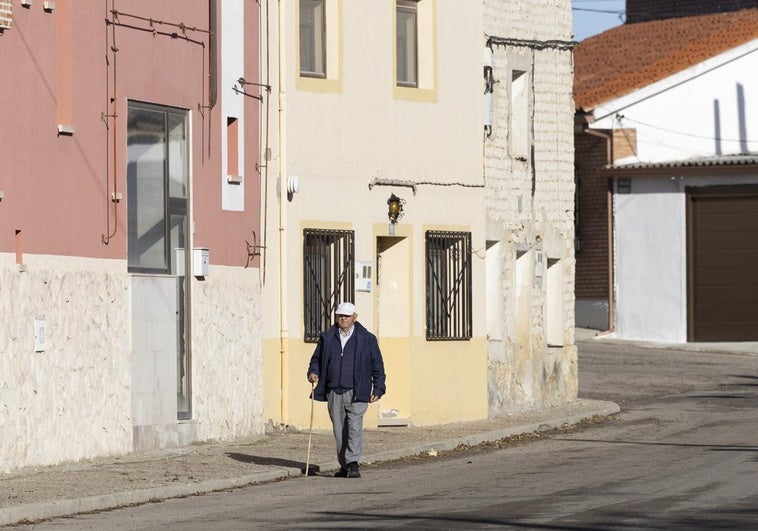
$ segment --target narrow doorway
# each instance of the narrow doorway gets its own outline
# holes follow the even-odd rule
[[[135,449],[147,449],[177,445],[177,420],[191,418],[191,368],[188,336],[189,330],[189,286],[191,259],[188,237],[189,172],[188,111],[181,109],[131,101],[128,105],[127,128],[127,245],[128,269],[132,276],[132,403]]]
[[[411,253],[409,237],[377,237],[376,244],[376,256],[375,329],[383,355],[386,372],[393,382],[392,392],[382,399],[379,408],[379,426],[401,426],[410,424],[411,399],[410,374],[411,376],[410,340],[412,333],[412,321],[413,315],[411,269],[410,263]]]

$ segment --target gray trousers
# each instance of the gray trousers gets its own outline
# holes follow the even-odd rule
[[[329,390],[327,397],[328,410],[333,426],[333,431],[336,443],[337,455],[339,463],[343,469],[351,462],[359,462],[362,450],[363,436],[363,417],[369,404],[365,402],[353,402],[353,391],[350,390],[340,395]]]

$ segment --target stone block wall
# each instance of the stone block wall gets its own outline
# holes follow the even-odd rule
[[[490,417],[542,408],[574,400],[578,391],[577,354],[574,344],[574,212],[573,123],[574,107],[572,95],[573,67],[571,43],[572,30],[570,1],[485,1],[485,32],[498,42],[492,48],[495,83],[493,122],[490,136],[485,139],[485,173],[487,205],[487,240],[503,242],[504,248],[501,270],[504,302],[502,340],[489,341],[489,385]],[[531,153],[526,157],[516,157],[510,149],[512,90],[511,79],[513,70],[525,71],[529,77],[528,113]],[[547,289],[557,289],[560,302],[560,346],[548,346],[546,311]],[[549,266],[560,268],[561,285],[549,288],[546,271]]]

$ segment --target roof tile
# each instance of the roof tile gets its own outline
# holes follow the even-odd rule
[[[590,111],[601,103],[627,94],[752,40],[758,38],[758,7],[729,13],[668,19],[622,25],[580,42],[574,49],[575,62],[574,96],[576,108]]]

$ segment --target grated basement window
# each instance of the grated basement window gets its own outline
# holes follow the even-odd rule
[[[304,311],[304,342],[317,342],[321,332],[333,325],[333,315],[339,303],[348,301],[354,303],[354,231],[340,230],[304,229],[303,233]]]
[[[472,336],[472,313],[471,232],[427,231],[425,236],[426,258],[426,340],[469,340]]]

